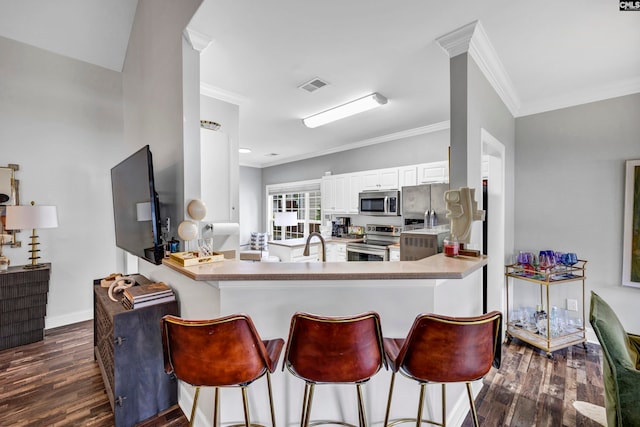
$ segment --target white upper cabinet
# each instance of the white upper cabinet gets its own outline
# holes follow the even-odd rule
[[[348,182],[347,175],[336,175],[334,178],[334,183],[335,205],[334,213],[346,213],[348,209]]]
[[[442,183],[449,183],[449,170],[447,161],[440,161],[438,162],[434,162],[423,164],[417,166],[417,184]]]
[[[362,190],[363,175],[359,172],[348,175],[348,192],[347,190],[348,213],[353,214],[358,214],[359,210],[359,194]]]
[[[363,179],[362,186],[364,191],[373,190],[381,190],[398,189],[398,168],[390,168],[386,169],[381,169],[362,172]]]
[[[329,214],[334,212],[335,206],[335,181],[333,176],[323,176],[321,180],[321,198],[322,210],[325,214]]]
[[[449,183],[447,160],[417,165],[390,168],[344,174],[322,176],[321,182],[322,204],[323,215],[338,214],[358,214],[359,208],[359,193],[363,191],[400,189],[404,186],[435,183]]]
[[[417,184],[417,166],[413,165],[414,166],[406,166],[398,168],[399,188],[400,190],[404,186],[412,186]]]
[[[326,214],[335,214],[346,213],[348,208],[348,184],[347,175],[334,175],[330,176],[323,176],[321,182],[322,211]]]

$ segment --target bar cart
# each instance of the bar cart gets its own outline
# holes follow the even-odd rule
[[[553,351],[579,344],[586,346],[585,323],[585,266],[587,261],[579,259],[576,264],[563,270],[545,271],[533,270],[519,264],[505,265],[506,302],[506,339],[517,338],[529,344],[546,352],[548,357],[552,357]],[[581,284],[580,292],[582,308],[579,321],[558,325],[558,320],[554,319],[551,312],[546,313],[542,312],[546,317],[546,326],[543,318],[539,328],[527,320],[525,314],[515,319],[509,306],[509,283],[513,283],[515,295],[515,286],[538,285],[540,289],[540,295],[539,304],[549,310],[550,304],[550,290],[562,286],[571,286],[571,284]]]

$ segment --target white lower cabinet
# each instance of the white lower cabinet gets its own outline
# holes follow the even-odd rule
[[[326,244],[326,262],[347,262],[346,247],[346,243],[328,242]]]
[[[321,256],[319,243],[311,244],[308,257],[303,255],[304,250],[304,246],[293,246],[295,247],[274,244],[270,243],[269,246],[269,256],[277,256],[281,262],[297,262],[320,261]]]
[[[393,246],[389,248],[389,261],[400,261],[400,248],[398,247]]]

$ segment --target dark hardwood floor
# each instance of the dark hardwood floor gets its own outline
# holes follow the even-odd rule
[[[88,321],[47,331],[44,341],[0,351],[0,426],[113,426],[113,417],[97,364],[93,357],[93,321]],[[493,369],[485,379],[483,388],[476,401],[480,423],[484,426],[599,426],[575,411],[572,405],[573,401],[580,400],[603,406],[603,397],[600,346],[589,344],[586,350],[580,345],[554,352],[551,360],[545,354],[517,341],[504,344],[502,367],[498,370]],[[179,427],[188,425],[188,421],[178,407],[174,407],[140,424],[144,427]],[[472,426],[468,416],[463,426]]]

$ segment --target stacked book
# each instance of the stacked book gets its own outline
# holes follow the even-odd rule
[[[126,288],[122,300],[123,305],[128,309],[135,309],[175,300],[175,296],[171,288],[163,282],[143,284]]]

